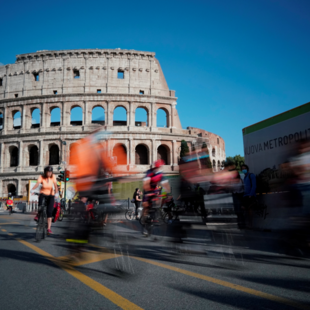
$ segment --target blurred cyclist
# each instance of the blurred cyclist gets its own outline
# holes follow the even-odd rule
[[[40,185],[42,185],[40,190],[39,201],[39,206],[41,206],[43,201],[43,198],[45,198],[47,205],[47,222],[48,226],[47,231],[48,235],[52,234],[51,227],[53,212],[55,196],[57,199],[59,195],[58,190],[56,178],[54,174],[53,173],[53,168],[50,166],[48,166],[44,168],[44,174],[39,176],[38,180],[35,186],[32,188],[31,193],[33,194],[36,188]]]

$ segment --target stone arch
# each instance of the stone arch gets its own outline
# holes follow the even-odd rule
[[[215,157],[216,156],[216,152],[215,148],[212,148],[212,156]]]
[[[135,164],[138,165],[148,165],[149,163],[149,151],[146,145],[142,144],[138,144],[135,149]]]
[[[39,128],[40,126],[41,120],[41,116],[40,109],[36,107],[32,108],[31,107],[30,113],[31,111],[31,128]]]
[[[35,145],[30,145],[28,146],[29,158],[29,166],[38,166],[39,162],[39,151],[37,146]]]
[[[114,146],[113,151],[113,156],[114,158],[115,156],[117,165],[127,165],[127,150],[125,145],[120,143],[118,143]]]
[[[12,110],[12,114],[13,124],[12,125],[13,129],[20,129],[21,127],[21,111],[19,110],[14,110],[13,112]]]
[[[61,111],[60,107],[56,106],[54,106],[50,108],[50,125],[51,127],[60,126],[61,122]]]
[[[7,186],[7,192],[9,197],[9,193],[10,194],[13,196],[15,196],[17,193],[17,189],[15,184],[11,183],[10,182]]]
[[[216,161],[214,160],[213,159],[212,164],[213,169],[216,169]]]
[[[10,167],[17,167],[19,162],[19,155],[18,148],[15,146],[11,146],[9,147],[10,161]]]
[[[218,159],[217,165],[217,169],[220,170],[221,166],[221,164],[219,160]]]
[[[92,108],[92,121],[91,119],[92,124],[98,124],[103,126],[104,124],[105,126],[105,110],[102,106],[98,105],[97,105]]]
[[[146,107],[138,106],[135,111],[135,126],[138,126],[145,127],[149,126],[149,113],[147,108]]]
[[[79,126],[83,125],[83,109],[82,107],[78,105],[75,105],[71,107],[70,114],[70,124],[73,126]]]
[[[165,165],[169,165],[170,163],[170,150],[168,146],[162,144],[162,145],[159,146],[157,150],[157,159],[160,159],[164,161]]]
[[[169,114],[168,110],[162,107],[161,107],[157,109],[156,118],[156,126],[159,127],[165,127],[165,128],[169,127]]]
[[[113,112],[113,126],[127,126],[127,121],[128,123],[127,116],[127,109],[123,105],[120,105],[116,106]],[[118,118],[123,118],[120,120],[116,118]]]
[[[49,165],[58,165],[60,160],[59,151],[59,146],[56,144],[51,144],[49,147]]]

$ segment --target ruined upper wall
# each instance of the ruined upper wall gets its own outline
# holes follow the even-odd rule
[[[160,65],[158,61],[155,57],[155,53],[131,50],[91,49],[83,49],[79,50],[41,51],[34,53],[17,55],[15,64],[11,64],[0,67],[0,99],[29,96],[34,96],[54,94],[55,90],[58,94],[81,93],[97,93],[99,90],[101,93],[132,94],[138,94],[142,91],[145,95],[149,95],[169,97],[175,97],[175,92],[169,89]],[[118,70],[124,73],[124,79],[118,79]],[[79,78],[74,78],[76,69],[79,74]],[[39,80],[36,82],[35,75],[39,74]]]

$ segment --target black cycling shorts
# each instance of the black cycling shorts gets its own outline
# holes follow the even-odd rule
[[[47,208],[47,218],[52,218],[53,214],[54,204],[54,195],[48,195],[40,194],[39,197],[39,206],[43,205],[42,204],[43,197],[45,197]]]

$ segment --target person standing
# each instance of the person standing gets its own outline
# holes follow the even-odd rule
[[[33,193],[38,186],[41,185],[40,193],[39,198],[39,207],[40,205],[41,207],[44,197],[47,204],[47,225],[48,223],[47,231],[48,235],[52,234],[51,227],[53,212],[55,197],[58,198],[59,194],[58,195],[58,190],[56,178],[54,174],[53,173],[53,168],[50,166],[48,166],[44,168],[44,174],[39,176],[38,180],[34,187],[33,187],[31,191],[32,195]]]
[[[256,178],[254,174],[249,172],[249,168],[248,166],[244,164],[241,168],[245,176],[243,181],[244,185],[244,192],[243,199],[242,203],[245,210],[246,216],[248,218],[249,228],[253,227],[252,226],[252,216],[251,205],[254,201],[256,196]]]
[[[137,219],[138,213],[138,208],[140,207],[142,199],[141,198],[141,192],[139,188],[136,188],[135,192],[134,193],[133,198],[135,206],[135,213]]]

